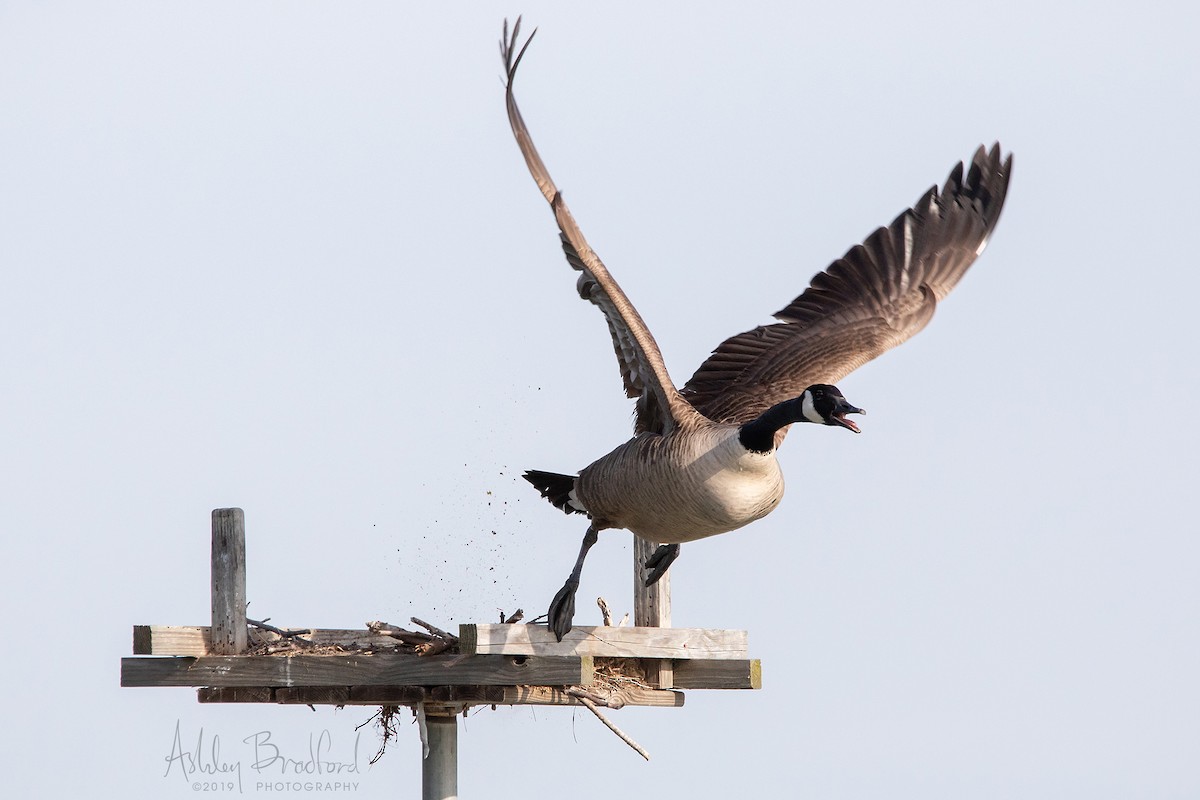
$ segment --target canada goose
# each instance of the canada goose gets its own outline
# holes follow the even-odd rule
[[[532,176],[553,210],[569,265],[581,273],[576,285],[581,297],[600,307],[607,320],[628,397],[637,397],[635,437],[572,476],[538,471],[526,471],[525,478],[563,512],[587,514],[591,520],[571,575],[550,605],[547,622],[560,641],[571,628],[575,595],[585,557],[602,529],[624,528],[649,541],[663,543],[647,562],[649,585],[661,577],[680,552],[678,544],[737,529],[770,513],[782,498],[783,480],[775,453],[791,423],[807,422],[860,430],[845,415],[864,412],[850,404],[832,383],[918,332],[929,322],[935,309],[985,247],[1003,206],[1011,172],[1012,154],[1002,161],[999,144],[976,150],[964,181],[962,162],[953,169],[940,193],[934,185],[916,204],[814,277],[809,287],[774,317],[779,321],[733,336],[719,345],[680,391],[671,380],[656,342],[635,308],[588,244],[536,150],[514,98],[515,73],[534,35],[518,50],[519,18],[510,35],[506,21],[500,49],[507,73],[506,106],[512,130]]]

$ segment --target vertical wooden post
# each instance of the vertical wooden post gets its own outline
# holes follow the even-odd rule
[[[234,655],[244,653],[247,648],[245,535],[244,512],[239,507],[212,510],[211,588],[212,610],[211,641],[213,653],[219,655]]]
[[[457,796],[457,764],[458,760],[457,739],[457,720],[455,716],[430,714],[426,717],[428,752],[422,762],[422,800],[455,800]]]
[[[634,535],[634,626],[657,627],[671,627],[671,607],[670,574],[669,570],[654,586],[645,587],[645,580],[649,572],[644,566],[647,559],[656,551],[658,544],[644,540],[640,537]],[[673,662],[669,659],[661,659],[658,663],[657,688],[665,689],[673,687]]]

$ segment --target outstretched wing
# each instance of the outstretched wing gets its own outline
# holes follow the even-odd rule
[[[1012,168],[1012,154],[1002,161],[998,143],[989,150],[979,147],[964,180],[962,162],[953,169],[940,193],[935,185],[913,207],[899,215],[888,227],[880,228],[815,277],[804,292],[774,316],[781,322],[759,327],[727,339],[707,359],[683,388],[682,393],[703,415],[718,421],[747,422],[774,404],[798,395],[811,384],[836,382],[861,365],[912,337],[930,321],[938,302],[946,296],[985,247],[1003,206]]]
[[[516,46],[520,28],[519,18],[510,35],[506,21],[500,47],[507,74],[506,103],[510,125],[532,176],[550,205],[560,229],[564,249],[571,266],[581,272],[577,287],[581,296],[598,306],[605,315],[612,338],[627,395],[638,398],[636,430],[665,433],[687,420],[698,419],[698,413],[682,397],[671,380],[656,342],[638,313],[584,237],[538,154],[516,103],[513,90],[516,71],[533,35],[518,50]]]

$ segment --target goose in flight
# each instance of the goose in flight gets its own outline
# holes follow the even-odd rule
[[[506,21],[500,48],[506,71],[506,108],[511,127],[530,172],[555,215],[567,261],[580,275],[576,286],[581,297],[599,307],[607,321],[627,395],[636,399],[635,436],[574,475],[529,470],[524,477],[561,511],[586,515],[590,521],[571,574],[550,605],[547,624],[560,640],[571,628],[582,565],[600,530],[622,528],[660,546],[647,561],[647,585],[659,579],[678,555],[680,544],[735,530],[770,513],[781,501],[784,480],[775,454],[791,423],[812,423],[860,431],[846,415],[866,413],[850,404],[833,383],[860,366],[910,338],[928,323],[938,305],[982,252],[1001,212],[1011,174],[1012,154],[1002,159],[999,144],[977,150],[966,172],[961,162],[953,169],[940,192],[935,185],[888,226],[880,228],[813,278],[808,288],[774,316],[776,321],[722,341],[681,390],[671,380],[656,342],[634,306],[588,244],[537,151],[517,105],[513,89],[516,72],[533,35],[518,49],[520,19],[510,33]]]

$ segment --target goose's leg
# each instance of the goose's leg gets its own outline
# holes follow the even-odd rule
[[[548,614],[548,626],[559,642],[571,630],[575,607],[575,595],[578,588],[583,564],[589,550],[598,541],[598,531],[590,525],[583,539],[578,557],[570,576],[551,602]]]
[[[680,554],[680,544],[663,544],[645,561],[645,568],[652,571],[645,578],[645,586],[651,586],[660,580]]]

